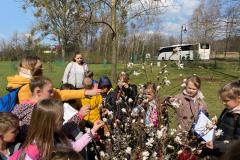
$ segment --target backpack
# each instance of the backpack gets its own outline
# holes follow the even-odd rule
[[[18,98],[18,93],[20,89],[21,88],[19,88],[12,90],[12,91],[5,95],[1,97],[0,98],[0,112],[10,112],[15,108],[13,107],[17,104]]]

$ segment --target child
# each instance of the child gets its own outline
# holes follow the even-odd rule
[[[199,112],[202,111],[207,114],[207,106],[205,102],[204,101],[204,97],[201,91],[200,92],[201,83],[200,78],[197,76],[192,76],[186,79],[186,86],[181,94],[178,95],[173,98],[171,98],[172,104],[175,103],[177,107],[176,106],[177,118],[177,123],[179,127],[180,128],[185,131],[190,131],[194,122],[197,122]]]
[[[88,71],[88,67],[86,63],[84,61],[83,55],[78,51],[77,51],[72,59],[72,62],[71,62],[66,66],[62,80],[63,83],[69,83],[73,85],[74,87],[79,89],[83,88],[82,82],[83,82],[85,72]]]
[[[99,128],[103,126],[104,123],[102,121],[98,121],[94,124],[93,128],[76,141],[72,141],[67,138],[61,131],[63,122],[63,105],[60,101],[52,99],[45,99],[41,100],[33,110],[30,124],[26,140],[23,145],[21,149],[14,154],[10,159],[11,160],[20,158],[30,159],[30,160],[49,159],[51,154],[57,146],[68,146],[73,148],[77,152],[81,151],[91,140],[96,133]]]
[[[9,143],[15,142],[15,139],[18,133],[18,129],[19,121],[17,117],[14,114],[10,113],[6,113],[0,112],[0,160],[7,160],[10,155],[12,155],[15,150],[17,150],[20,145],[19,144],[15,145],[12,144],[12,145]]]
[[[133,101],[134,102],[137,96],[137,86],[134,84],[130,84],[129,81],[129,75],[127,73],[123,72],[122,71],[119,75],[118,80],[118,84],[114,91],[115,99],[115,101],[119,100],[121,98],[127,102],[130,100],[128,99],[132,99]],[[130,104],[131,107],[133,107],[133,104]]]
[[[146,110],[145,125],[149,127],[150,126],[158,126],[158,110],[157,105],[158,107],[157,103],[156,90],[156,85],[153,83],[148,83],[144,86],[145,90],[145,94],[148,101],[148,104]]]
[[[114,111],[114,115],[115,119],[120,119],[121,121],[125,119],[125,115],[121,112],[122,108],[126,108],[128,110],[132,109],[134,106],[135,100],[137,96],[137,86],[134,84],[130,84],[129,81],[129,76],[127,73],[123,72],[121,72],[118,77],[118,82],[117,86],[114,90],[113,95],[114,100],[116,103],[116,105]]]
[[[17,104],[12,112],[13,113],[18,117],[20,121],[21,131],[21,138],[24,139],[28,127],[30,123],[32,112],[38,102],[44,99],[47,99],[53,97],[53,85],[50,79],[47,78],[42,76],[31,80],[30,87],[32,94],[32,98],[28,100],[23,101],[22,104]],[[84,108],[83,108],[69,120],[67,121],[69,122],[64,124],[64,129],[65,133],[69,136],[72,135],[73,130],[75,130],[83,117],[84,115],[85,117],[88,108],[86,107]]]
[[[97,95],[95,96],[87,97],[80,99],[81,103],[84,109],[84,106],[89,105],[90,105],[90,111],[88,115],[84,116],[84,118],[83,119],[93,124],[95,121],[100,120],[100,107],[102,103],[102,99],[101,95]],[[93,87],[93,83],[91,78],[85,77],[83,81],[84,90],[85,89],[92,89]]]
[[[98,82],[95,80],[93,78],[94,75],[92,71],[88,71],[85,73],[85,77],[91,78],[93,82],[93,86],[95,86],[92,88],[98,88]]]
[[[7,77],[8,84],[7,87],[8,90],[12,90],[18,88],[20,88],[18,94],[18,98],[20,105],[24,100],[29,100],[32,96],[32,94],[29,85],[31,81],[34,77],[39,77],[43,76],[42,73],[42,62],[39,57],[35,56],[31,56],[27,56],[22,58],[19,65],[19,74],[17,75]],[[57,99],[59,99],[63,101],[71,99],[77,99],[82,98],[86,95],[95,95],[99,93],[100,91],[96,89],[94,90],[70,90],[72,91],[66,90],[61,90],[53,88],[53,97]]]
[[[70,120],[77,114],[80,109],[80,105],[81,105],[78,100],[68,100],[63,102],[64,110],[64,120],[63,124],[67,123]],[[81,121],[78,125],[79,127],[76,126],[74,131],[70,131],[73,133],[70,135],[68,135],[68,138],[77,140],[80,136],[81,137],[85,126],[84,123],[84,121]],[[62,90],[73,90],[76,88],[71,84],[67,84],[67,83],[65,84],[61,84],[63,85],[59,88]],[[88,104],[87,103],[85,107],[81,109],[81,111],[85,112],[81,114],[83,115],[88,115],[90,111],[90,105]],[[81,119],[83,118],[82,116]]]
[[[228,151],[231,145],[234,141],[240,140],[240,80],[229,83],[225,85],[225,86],[221,88],[219,92],[221,100],[225,106],[225,108],[221,114],[218,121],[217,126],[219,130],[220,128],[223,132],[223,134],[221,135],[212,142],[207,142],[207,147],[211,149],[209,153],[210,155],[219,156],[220,156],[227,151]]]
[[[103,76],[99,78],[98,88],[102,90],[102,93],[101,94],[103,99],[103,103],[102,103],[104,108],[110,110],[108,111],[112,111],[114,110],[115,102],[113,96],[113,92],[112,85],[110,80],[107,76]]]

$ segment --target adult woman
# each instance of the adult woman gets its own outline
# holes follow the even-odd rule
[[[39,57],[35,56],[27,56],[23,58],[22,58],[19,65],[19,74],[12,76],[7,77],[8,84],[7,87],[9,90],[13,89],[20,88],[19,92],[18,93],[18,97],[19,103],[21,103],[26,100],[29,100],[32,96],[32,94],[30,90],[29,85],[31,79],[38,76],[42,76],[42,63]],[[71,99],[75,99],[82,98],[86,95],[95,95],[100,91],[98,90],[63,90],[55,89],[53,90],[54,96],[54,98],[59,99],[63,101]]]
[[[76,88],[83,88],[82,81],[83,83],[84,74],[88,71],[88,67],[87,65],[83,60],[83,55],[78,52],[77,52],[74,57],[72,61],[72,62],[69,63],[65,69],[65,70],[62,81],[63,83],[67,83],[71,84]]]

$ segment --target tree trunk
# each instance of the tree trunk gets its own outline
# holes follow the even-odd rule
[[[62,60],[65,61],[65,55],[66,53],[65,46],[62,46],[61,48],[62,56]]]
[[[112,70],[111,74],[112,78],[112,80],[115,84],[117,81],[117,40],[116,25],[116,0],[112,0],[111,18],[112,22],[111,20],[111,25],[114,31],[113,30],[112,45]]]
[[[65,61],[65,52],[66,54],[65,50],[65,46],[63,42],[63,40],[62,42],[59,36],[58,38],[58,42],[61,47],[61,49],[62,61]]]

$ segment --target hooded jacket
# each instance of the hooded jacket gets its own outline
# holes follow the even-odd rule
[[[102,96],[100,95],[95,95],[97,96],[86,97],[81,99],[81,105],[84,106],[88,104],[90,104],[90,112],[87,116],[86,115],[83,119],[92,123],[93,123],[97,120],[100,120],[100,107],[102,103]]]
[[[7,89],[10,90],[18,88],[20,88],[19,92],[18,93],[18,100],[20,104],[24,101],[29,99],[32,98],[32,94],[29,85],[31,80],[30,79],[23,76],[17,75],[13,75],[15,76],[11,76],[7,77],[8,85],[7,84]],[[76,99],[83,98],[85,94],[83,93],[86,91],[82,90],[63,90],[55,89],[54,87],[54,98],[58,99],[62,101],[66,101],[72,99]]]
[[[230,149],[234,143],[240,140],[240,105],[238,105],[238,106],[230,110],[225,108],[222,112],[218,120],[217,126],[217,130],[218,129],[222,130],[223,135],[222,133],[219,137],[215,137],[214,141],[213,142],[213,149],[205,148],[203,148],[203,154],[206,155],[210,155],[218,157],[222,156],[224,153]]]
[[[175,96],[175,98],[179,106],[176,108],[177,116],[177,121],[178,125],[180,125],[182,129],[189,132],[192,126],[193,122],[197,122],[199,112],[202,111],[205,113],[207,113],[207,106],[205,102],[204,101],[204,97],[201,92],[202,91],[198,91],[197,95],[193,97],[191,97],[187,94],[186,90],[182,90],[184,91],[179,95]]]

